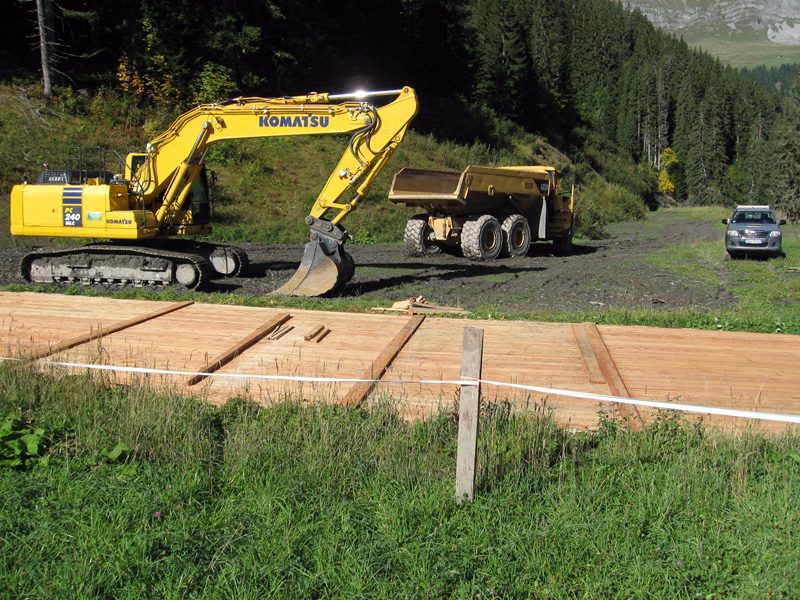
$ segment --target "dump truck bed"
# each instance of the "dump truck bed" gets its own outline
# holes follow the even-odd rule
[[[511,167],[492,167],[468,166],[463,172],[404,168],[395,175],[388,197],[391,201],[434,211],[465,215],[491,213],[510,198],[525,204],[550,193],[554,184],[554,169],[550,167],[527,166]]]

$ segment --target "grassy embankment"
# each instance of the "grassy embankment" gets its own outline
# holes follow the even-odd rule
[[[579,172],[583,183],[581,233],[596,234],[605,223],[623,219],[642,218],[645,212],[634,190],[646,188],[648,176],[630,162],[604,148],[603,152],[587,148],[587,161],[577,166],[545,141],[502,121],[496,121],[492,141],[461,145],[410,132],[359,207],[344,223],[357,243],[384,243],[401,242],[406,221],[414,212],[386,200],[393,174],[404,166],[460,171],[468,165],[551,164],[570,173]],[[307,241],[308,232],[303,220],[348,145],[348,136],[282,137],[224,142],[214,146],[207,157],[208,166],[217,176],[213,222],[215,239],[243,242],[299,243]],[[46,162],[56,169],[65,167],[68,147],[97,145],[123,153],[144,148],[146,142],[165,129],[181,111],[146,109],[129,97],[103,91],[88,99],[62,89],[54,100],[46,101],[25,88],[0,85],[0,108],[4,116],[4,126],[0,132],[0,193],[5,194],[26,175],[33,180]],[[8,208],[4,201],[0,215],[0,245],[31,243],[8,235]],[[606,179],[601,172],[605,169],[614,177]],[[633,188],[624,188],[620,183],[628,182]]]
[[[196,401],[154,393],[136,384],[109,390],[81,376],[51,378],[14,364],[0,367],[0,415],[12,415],[16,423],[0,429],[0,450],[8,452],[11,430],[35,429],[23,454],[27,467],[0,467],[0,596],[11,598],[377,598],[792,598],[800,588],[800,530],[797,517],[800,492],[800,439],[795,435],[766,438],[751,432],[736,438],[721,437],[665,415],[645,433],[631,434],[606,417],[598,433],[571,435],[543,415],[510,415],[499,407],[486,411],[480,435],[476,501],[462,506],[453,501],[457,420],[451,412],[412,426],[399,420],[388,403],[373,413],[289,402],[267,409],[235,401],[221,410]]]

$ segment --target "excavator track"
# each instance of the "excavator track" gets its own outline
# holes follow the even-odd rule
[[[146,286],[159,286],[177,284],[189,289],[202,289],[211,280],[214,270],[211,261],[198,254],[166,250],[150,247],[93,244],[77,248],[54,249],[31,252],[23,258],[20,267],[21,274],[27,281],[39,283],[68,283]]]
[[[172,251],[190,254],[197,254],[208,260],[216,272],[228,278],[237,277],[246,273],[249,267],[249,260],[245,251],[235,246],[190,240],[176,240],[172,239],[167,241]]]

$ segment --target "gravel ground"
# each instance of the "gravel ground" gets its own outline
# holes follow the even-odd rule
[[[481,263],[446,254],[430,258],[414,258],[407,256],[402,246],[388,245],[367,246],[350,244],[346,247],[356,262],[356,274],[341,294],[399,300],[421,295],[431,302],[470,309],[490,305],[508,313],[540,309],[592,310],[599,307],[671,310],[689,307],[701,310],[725,308],[735,301],[733,295],[721,287],[708,288],[691,281],[683,281],[675,273],[660,269],[643,258],[652,251],[686,243],[719,241],[722,256],[722,238],[711,222],[676,218],[673,210],[650,213],[650,222],[621,223],[608,228],[606,240],[579,241],[569,256],[554,255],[550,243],[535,244],[528,256]],[[303,252],[302,245],[237,244],[248,253],[251,265],[247,273],[239,278],[213,280],[207,289],[214,292],[263,296],[286,282],[297,267]],[[24,282],[17,269],[27,247],[0,248],[0,285]]]

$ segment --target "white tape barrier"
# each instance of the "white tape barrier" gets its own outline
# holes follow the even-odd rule
[[[585,392],[579,392],[509,383],[479,380],[484,384],[522,389],[552,395],[566,396],[606,402],[613,402],[669,410],[675,410],[689,412],[772,421],[800,424],[800,415],[796,415],[743,410],[691,405],[687,404],[651,401],[610,396]]]
[[[549,395],[579,398],[601,402],[613,402],[654,408],[732,417],[800,424],[800,415],[773,413],[693,405],[678,403],[652,401],[619,397],[607,395],[493,381],[472,379],[452,380],[378,380],[345,378],[269,375],[162,370],[153,368],[104,365],[37,360],[32,362],[44,365],[105,371],[190,377],[197,376],[236,379],[255,379],[279,381],[330,383],[364,383],[419,384],[473,386],[480,384],[512,388],[536,392]],[[0,357],[0,361],[21,362],[29,362],[24,359],[4,357]]]

